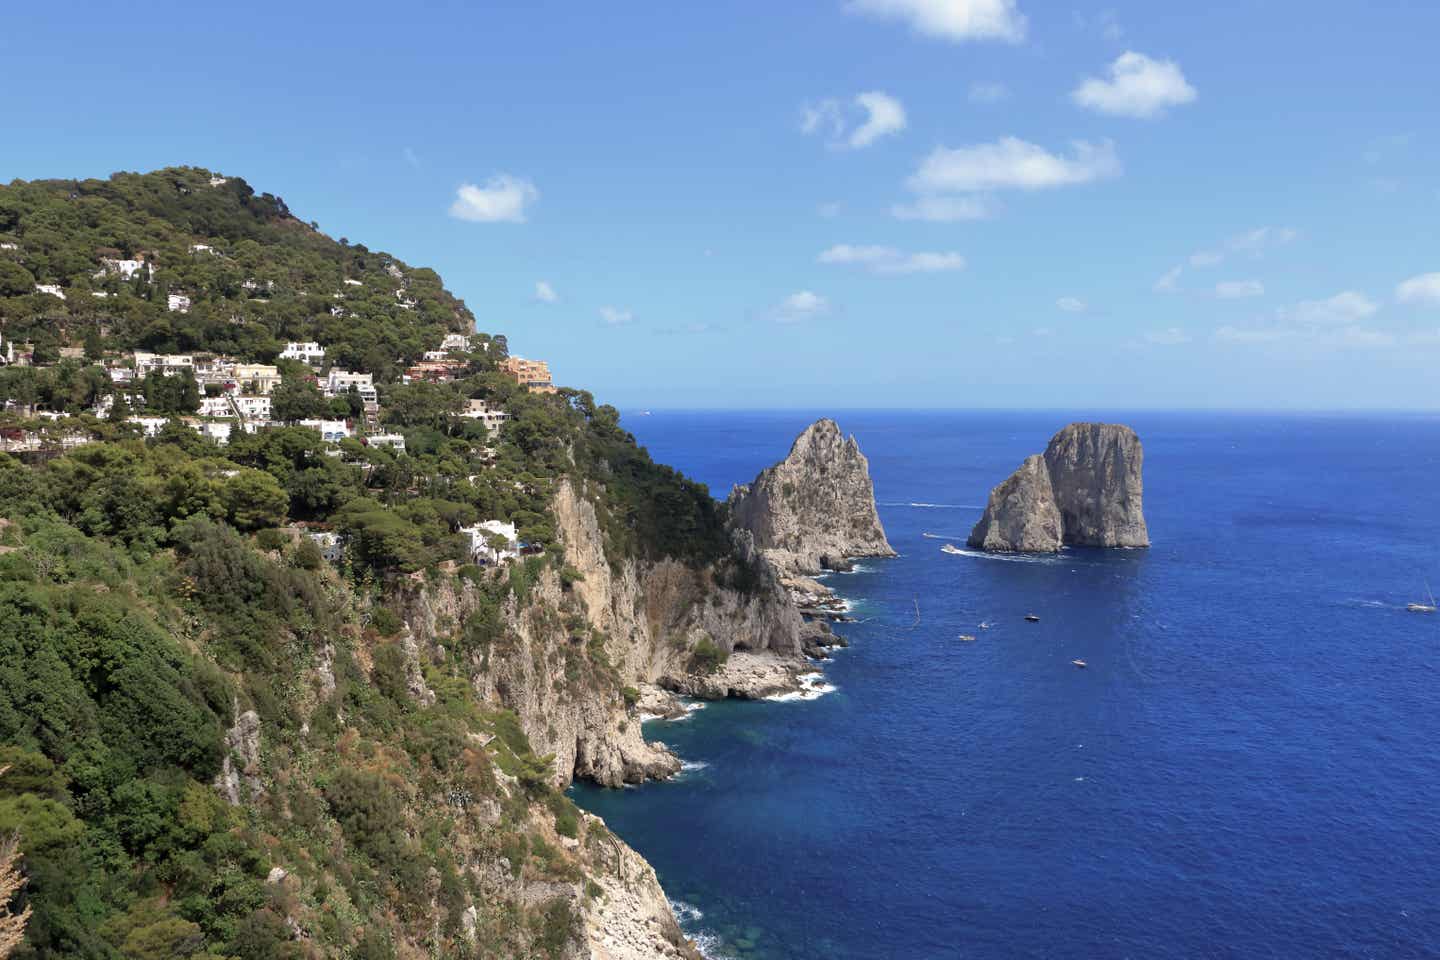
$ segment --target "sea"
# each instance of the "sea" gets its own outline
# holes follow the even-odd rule
[[[571,794],[653,863],[685,929],[711,958],[867,960],[950,958],[1391,958],[1440,956],[1440,616],[1405,611],[1440,582],[1440,417],[1096,412],[1083,417],[1131,424],[1144,442],[1144,505],[1153,546],[1146,550],[1069,549],[1056,556],[989,556],[963,547],[991,489],[1075,416],[1057,412],[844,411],[831,414],[868,455],[881,517],[898,558],[863,561],[854,573],[828,577],[857,620],[838,629],[848,640],[803,698],[705,704],[681,721],[648,721],[645,736],[668,743],[686,763],[677,780],[614,791],[578,784]],[[719,496],[781,458],[817,412],[657,412],[625,414],[624,424],[657,460],[679,467]]]

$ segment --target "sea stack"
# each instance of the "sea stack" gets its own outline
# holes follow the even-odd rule
[[[1058,552],[1062,545],[1102,547],[1149,547],[1149,538],[1142,505],[1143,448],[1132,428],[1118,424],[1073,423],[1053,436],[1043,456],[1030,456],[1013,475],[992,491],[984,514],[967,540],[970,546],[990,551]]]
[[[894,555],[878,516],[867,461],[853,436],[846,439],[833,419],[820,419],[800,434],[786,459],[765,470],[749,485],[736,485],[729,498],[732,528],[749,532],[755,546],[781,576],[811,575],[827,570],[847,570],[851,558]]]

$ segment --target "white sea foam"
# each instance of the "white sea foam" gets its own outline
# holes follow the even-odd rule
[[[708,768],[709,764],[703,761],[682,761],[681,770],[681,774],[696,772]]]
[[[959,535],[937,534],[926,532],[921,535],[926,538],[933,539],[960,541],[967,539],[967,535]]]
[[[704,914],[700,909],[683,901],[671,899],[669,903],[676,918],[682,924],[694,922],[703,919]]]
[[[1074,563],[1073,558],[1065,559],[1056,555],[1043,555],[1016,553],[996,553],[958,548],[951,551],[944,551],[949,554],[981,559],[995,560],[1007,562],[1048,564],[1063,563]]]
[[[907,507],[923,509],[984,509],[983,506],[960,504],[949,504],[928,502],[906,501],[889,501],[880,504],[884,506],[901,507]]]
[[[818,671],[802,674],[797,677],[800,688],[794,691],[769,696],[764,699],[774,702],[794,702],[815,700],[824,695],[836,691],[837,687],[825,681],[824,674]]]

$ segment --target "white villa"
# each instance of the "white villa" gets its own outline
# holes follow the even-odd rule
[[[405,441],[403,435],[391,433],[371,434],[367,439],[369,445],[373,447],[386,447],[400,453],[405,452]]]
[[[269,393],[282,381],[277,367],[273,365],[257,364],[240,364],[236,363],[231,376],[245,388],[252,384],[256,393],[264,395]]]
[[[170,293],[167,297],[167,306],[170,311],[175,312],[188,312],[192,304],[191,298],[187,295],[176,293]]]
[[[142,379],[153,370],[158,370],[166,376],[176,375],[187,369],[194,374],[195,360],[193,355],[167,355],[136,351],[134,355],[134,360],[136,377]]]
[[[443,352],[455,351],[462,352],[469,352],[471,340],[469,336],[457,334],[447,334],[442,341],[440,349]]]
[[[13,364],[15,359],[14,343],[0,335],[0,365],[6,365]]]
[[[520,557],[518,533],[514,524],[491,519],[469,527],[461,527],[459,532],[468,536],[470,543],[469,547],[471,556],[479,563],[499,563]],[[504,542],[497,545],[492,544],[494,537]]]
[[[241,416],[249,420],[259,420],[268,421],[271,416],[271,398],[265,395],[255,396],[242,396],[234,396],[231,401]]]
[[[323,391],[327,397],[341,396],[349,392],[352,386],[356,389],[363,400],[373,402],[377,400],[372,374],[332,369],[329,374],[324,386]]]
[[[56,284],[36,284],[35,289],[37,293],[43,293],[57,297],[62,300],[67,299],[60,285]]]
[[[510,414],[500,409],[491,407],[484,400],[472,399],[467,402],[467,407],[460,415],[468,418],[480,420],[485,426],[488,434],[494,435],[498,433],[503,424],[511,418]]]
[[[318,342],[287,342],[286,349],[279,354],[281,358],[297,360],[313,366],[323,363],[325,355],[325,350]]]
[[[202,417],[219,418],[230,418],[234,416],[234,411],[231,405],[230,398],[225,396],[218,396],[214,397],[202,397],[197,414]]]
[[[148,276],[153,277],[155,271],[153,264],[148,264],[142,259],[131,259],[101,258],[102,269],[94,275],[98,278],[110,274],[117,274],[127,280],[144,269]]]
[[[321,434],[322,440],[329,442],[338,442],[343,439],[353,436],[353,430],[346,420],[334,420],[306,419],[298,422],[298,426],[315,430]]]

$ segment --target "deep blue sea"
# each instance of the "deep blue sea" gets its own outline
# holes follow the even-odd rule
[[[1440,619],[1403,610],[1440,581],[1440,418],[1107,413],[1137,429],[1145,446],[1145,510],[1154,547],[1145,551],[1072,550],[1051,558],[945,554],[934,534],[962,545],[990,490],[1071,418],[1055,413],[884,412],[836,414],[869,457],[882,519],[898,557],[828,581],[853,602],[860,622],[840,628],[852,643],[825,668],[835,691],[810,702],[711,703],[682,722],[648,722],[647,734],[672,746],[690,766],[677,781],[615,791],[579,786],[573,794],[651,861],[691,932],[713,957],[867,960],[946,958],[1267,958],[1440,956]],[[656,413],[624,421],[655,457],[707,483],[718,497],[786,454],[807,413]]]

